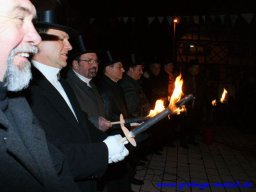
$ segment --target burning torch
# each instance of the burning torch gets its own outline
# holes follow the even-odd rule
[[[175,88],[173,93],[171,97],[169,106],[161,112],[157,114],[153,117],[148,119],[143,123],[134,129],[130,131],[125,127],[124,123],[125,121],[121,113],[120,116],[120,124],[125,136],[122,140],[122,142],[124,142],[128,140],[133,146],[136,146],[136,142],[134,138],[139,134],[145,131],[158,122],[167,116],[175,113],[178,114],[182,111],[184,111],[184,108],[182,108],[185,104],[193,100],[195,100],[194,99],[193,95],[189,95],[181,99],[182,94],[182,87],[183,81],[181,77],[181,75],[180,75],[176,78],[175,83]]]

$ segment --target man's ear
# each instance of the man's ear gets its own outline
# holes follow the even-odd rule
[[[77,60],[73,60],[72,65],[72,66],[74,69],[78,69],[79,65],[78,61]]]

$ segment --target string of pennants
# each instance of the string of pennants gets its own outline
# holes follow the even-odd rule
[[[243,19],[246,24],[251,24],[254,19],[255,16],[256,18],[256,14],[252,13],[246,13],[242,14],[226,14],[216,15],[190,16],[178,16],[154,17],[147,17],[147,21],[149,25],[150,24],[156,19],[158,19],[160,23],[166,18],[168,21],[172,21],[173,19],[177,17],[181,19],[179,20],[184,20],[195,23],[196,24],[204,24],[210,21],[213,22],[218,21],[216,22],[220,22],[220,24],[225,24],[226,21],[229,21],[233,25],[237,23],[239,19]],[[134,22],[136,18],[134,17],[117,17],[118,21],[122,21],[126,24],[129,19],[133,22]],[[90,18],[90,23],[92,24],[96,19],[94,18]]]

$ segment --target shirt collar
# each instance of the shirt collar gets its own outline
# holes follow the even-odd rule
[[[50,82],[58,80],[57,77],[60,71],[60,70],[61,69],[57,68],[43,64],[34,60],[32,60],[32,62],[33,66],[37,68]]]
[[[75,71],[73,69],[74,72],[78,77],[79,78],[84,82],[90,87],[91,87],[89,83],[89,82],[92,80],[81,75]]]

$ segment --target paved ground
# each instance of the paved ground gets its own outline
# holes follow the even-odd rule
[[[165,147],[163,150],[162,155],[150,154],[148,157],[149,161],[143,166],[137,167],[137,171],[136,178],[144,179],[144,185],[140,186],[133,185],[133,190],[137,192],[200,192],[204,191],[209,192],[251,192],[256,191],[256,133],[242,133],[242,132],[227,126],[219,126],[214,128],[214,139],[212,144],[204,144],[199,136],[197,139],[201,143],[197,146],[190,145],[189,149],[185,149],[179,146],[178,141],[175,148]]]

